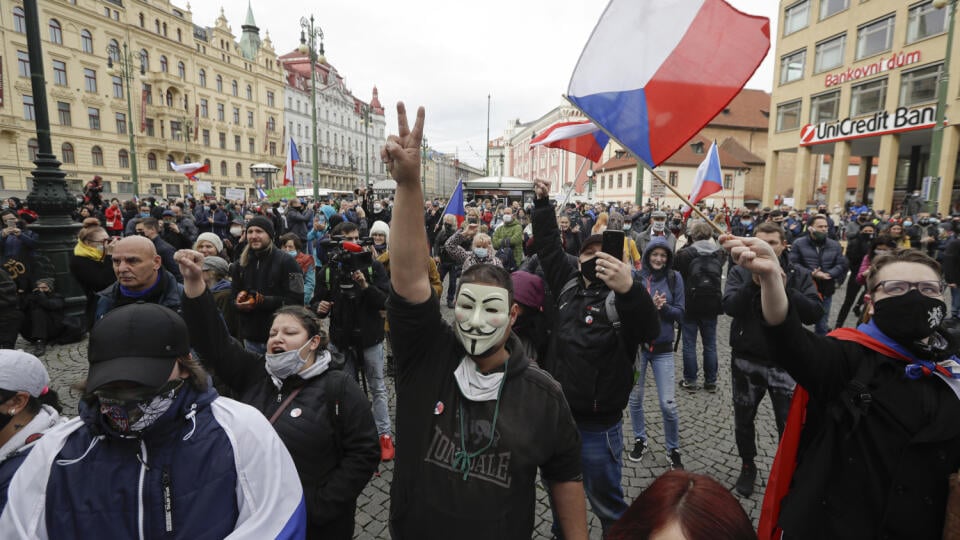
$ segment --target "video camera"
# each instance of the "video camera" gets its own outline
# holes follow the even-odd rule
[[[364,247],[374,245],[373,238],[367,237],[356,240],[345,240],[343,236],[337,235],[324,240],[321,244],[328,254],[328,265],[332,268],[337,270],[339,275],[339,287],[344,288],[351,288],[354,283],[350,275],[356,271],[367,271],[373,265],[373,254]],[[372,277],[367,275],[368,280]]]

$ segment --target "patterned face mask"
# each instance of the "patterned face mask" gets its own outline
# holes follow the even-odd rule
[[[148,396],[143,397],[123,396],[119,394],[107,395],[97,392],[101,413],[111,428],[121,433],[140,433],[156,422],[171,406],[184,381],[182,378],[167,383],[157,391]]]

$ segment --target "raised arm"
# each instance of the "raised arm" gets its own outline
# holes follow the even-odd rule
[[[416,121],[413,129],[409,130],[405,106],[402,102],[397,104],[398,122],[398,134],[390,136],[380,154],[397,185],[391,228],[391,283],[396,294],[412,303],[422,303],[429,299],[432,293],[425,263],[428,254],[426,248],[428,244],[421,209],[423,198],[420,183],[420,151],[425,113],[422,107],[418,109]]]
[[[730,253],[734,263],[739,265],[753,274],[758,276],[760,282],[762,311],[764,319],[768,325],[779,325],[786,319],[788,307],[788,298],[784,287],[785,275],[773,250],[765,241],[750,237],[738,237],[731,235],[721,235],[720,241],[724,249]]]

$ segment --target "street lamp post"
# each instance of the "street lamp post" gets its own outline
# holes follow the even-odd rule
[[[958,0],[933,0],[933,6],[940,10],[949,5],[949,9],[945,20],[948,25],[946,50],[943,64],[938,81],[936,117],[931,139],[931,149],[929,158],[928,173],[931,178],[929,209],[931,213],[937,213],[941,178],[939,173],[947,97],[948,91],[949,69],[951,58],[954,30],[954,21]]]
[[[323,43],[323,31],[315,22],[312,14],[308,20],[305,16],[301,18],[301,33],[299,50],[302,54],[309,52],[311,83],[312,152],[311,157],[313,189],[313,200],[318,202],[319,198],[318,157],[317,138],[316,82],[316,62],[325,61]],[[316,45],[319,38],[319,57]]]
[[[135,143],[132,112],[132,104],[130,86],[135,77],[134,64],[131,51],[125,41],[122,46],[122,51],[116,46],[111,44],[107,49],[108,60],[107,65],[110,72],[123,79],[126,92],[128,133],[130,153],[131,176],[135,197],[139,197],[139,184],[137,162],[137,153]],[[145,75],[144,65],[140,65],[140,74]],[[118,65],[114,67],[115,57]]]
[[[371,120],[370,117],[370,106],[365,104],[362,107],[364,129],[365,151],[365,175],[366,187],[369,191],[372,187],[369,170],[369,151],[368,128]]]
[[[422,193],[426,196],[426,192],[425,188],[426,184],[425,180],[427,150],[428,146],[427,138],[423,136],[422,140],[422,144],[421,173],[422,174],[421,183]]]

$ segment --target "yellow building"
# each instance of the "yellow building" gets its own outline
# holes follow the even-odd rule
[[[239,42],[222,12],[211,28],[194,24],[191,12],[163,0],[140,2],[113,0],[74,0],[70,2],[39,2],[40,24],[53,150],[62,163],[71,189],[77,191],[96,174],[104,179],[105,191],[124,200],[134,193],[133,161],[135,156],[139,195],[179,197],[199,187],[171,169],[168,162],[209,162],[210,172],[199,176],[222,197],[227,188],[241,188],[252,194],[255,182],[249,165],[265,162],[281,167],[284,159],[283,130],[283,73],[268,35],[262,40],[249,8]],[[23,5],[7,2],[0,16],[0,194],[23,194],[31,188],[29,178],[37,148]],[[125,45],[134,64],[130,91],[132,118],[128,118],[127,88],[118,68]],[[128,131],[132,121],[136,152],[132,155]],[[113,68],[108,67],[108,57],[113,56]]]
[[[898,0],[781,0],[775,53],[777,61],[769,123],[769,152],[764,180],[763,205],[771,205],[777,196],[792,197],[798,207],[823,199],[831,206],[850,200],[867,201],[876,209],[894,210],[906,193],[925,188],[924,176],[942,177],[938,199],[940,212],[948,212],[957,196],[953,186],[957,175],[960,116],[960,55],[954,42],[946,104],[946,117],[939,171],[928,171],[938,92],[938,78],[944,67],[947,37],[947,9],[938,9],[932,0],[905,2]],[[847,175],[858,177],[855,188],[847,190]],[[875,190],[868,187],[872,170],[876,175]],[[819,170],[829,162],[829,175],[819,175]]]

